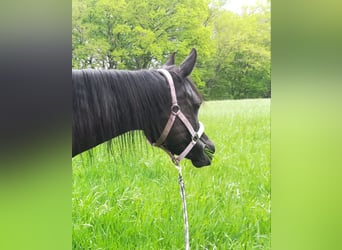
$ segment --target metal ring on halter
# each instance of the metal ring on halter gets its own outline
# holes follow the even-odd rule
[[[192,142],[195,143],[201,138],[199,136],[198,133],[195,133],[192,137]]]
[[[173,115],[178,115],[181,111],[181,109],[179,105],[177,104],[173,104],[171,107],[171,111]]]

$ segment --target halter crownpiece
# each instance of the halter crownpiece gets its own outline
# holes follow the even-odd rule
[[[159,72],[166,78],[170,88],[172,104],[171,109],[171,113],[167,122],[160,136],[156,142],[151,144],[161,148],[169,154],[173,162],[178,165],[181,160],[187,155],[196,144],[203,134],[204,132],[204,125],[199,121],[199,128],[197,133],[193,128],[190,122],[182,112],[180,106],[178,105],[176,93],[173,80],[171,74],[167,70],[163,69],[158,69],[158,73]],[[191,141],[183,151],[183,152],[176,157],[167,149],[162,145],[166,139],[175,121],[176,117],[180,119],[188,130],[191,135]]]

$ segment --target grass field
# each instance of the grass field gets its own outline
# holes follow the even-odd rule
[[[183,161],[183,176],[186,188],[190,233],[190,244],[192,249],[270,249],[271,236],[270,203],[270,99],[258,99],[256,100],[212,101],[203,104],[200,111],[200,119],[205,126],[205,132],[215,144],[216,152],[211,166],[198,169],[192,166],[190,161]],[[92,158],[87,152],[73,159],[73,191],[72,195],[73,215],[73,249],[184,249],[184,235],[182,207],[177,178],[177,171],[171,163],[168,157],[161,149],[153,148],[143,141],[142,147],[132,146],[122,150],[117,150],[114,156],[109,156],[105,144],[94,149]]]

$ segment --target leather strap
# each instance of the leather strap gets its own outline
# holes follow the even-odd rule
[[[190,122],[182,112],[180,107],[177,102],[177,98],[173,80],[171,74],[167,70],[163,69],[157,69],[166,79],[168,83],[170,88],[172,104],[171,109],[171,113],[169,118],[160,136],[156,142],[151,145],[161,148],[169,154],[172,160],[175,164],[179,164],[179,163],[191,150],[196,144],[203,134],[204,132],[204,125],[199,121],[199,128],[197,133],[193,128]],[[176,117],[180,119],[188,130],[191,135],[191,141],[179,156],[175,157],[171,152],[162,145],[166,139],[175,121]]]

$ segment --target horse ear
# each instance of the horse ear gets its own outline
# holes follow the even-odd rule
[[[195,65],[197,57],[197,54],[196,49],[193,48],[190,53],[184,61],[182,62],[180,66],[181,74],[184,78],[190,75]]]
[[[167,61],[164,65],[165,66],[170,66],[175,64],[175,55],[176,53],[175,52],[171,54]]]

